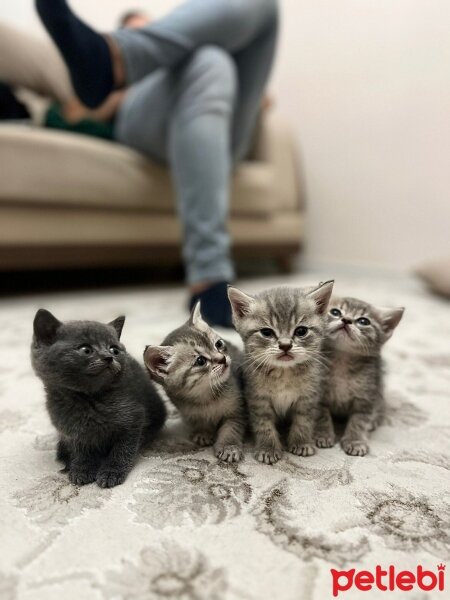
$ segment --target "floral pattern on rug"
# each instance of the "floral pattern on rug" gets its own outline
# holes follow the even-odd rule
[[[341,567],[349,563],[354,563],[367,554],[370,548],[367,538],[363,535],[356,541],[347,540],[343,534],[331,532],[313,534],[307,532],[306,526],[304,529],[296,524],[295,511],[295,505],[289,498],[289,484],[287,480],[282,480],[281,482],[264,493],[259,500],[258,505],[254,512],[258,531],[268,536],[273,543],[278,547],[293,554],[304,561],[309,561],[315,558],[323,559]]]
[[[371,435],[369,454],[363,458],[347,456],[338,445],[318,451],[306,459],[287,454],[273,467],[257,463],[250,443],[246,444],[244,462],[225,466],[214,457],[212,449],[194,445],[175,408],[169,405],[169,419],[161,436],[141,452],[140,459],[123,486],[103,491],[95,484],[82,487],[72,486],[55,458],[57,436],[46,413],[44,390],[28,362],[32,320],[37,307],[49,307],[60,319],[87,318],[109,321],[119,314],[128,314],[122,338],[130,352],[140,359],[146,343],[157,343],[185,318],[185,295],[182,289],[85,292],[0,300],[0,328],[3,337],[0,352],[0,600],[209,600],[327,600],[332,597],[329,580],[330,568],[363,569],[375,564],[422,565],[431,568],[450,559],[450,304],[426,294],[412,279],[369,278],[362,275],[339,278],[339,293],[365,298],[381,305],[406,305],[405,317],[385,349],[387,413],[383,425]],[[244,282],[241,286],[251,292],[280,284],[303,285],[330,277],[319,272],[308,276]],[[411,600],[425,600],[423,593],[410,592]],[[349,592],[348,600],[360,600]],[[238,336],[226,334],[235,343]],[[425,599],[440,599],[431,593]]]
[[[220,600],[225,599],[228,586],[227,578],[225,569],[213,567],[203,554],[199,552],[187,550],[175,544],[165,544],[162,549],[147,547],[142,549],[136,563],[124,559],[120,569],[107,571],[105,575],[105,583],[98,586],[102,592],[104,599],[119,598],[129,600],[143,600],[164,598],[176,600]]]
[[[37,483],[15,494],[14,498],[18,507],[25,510],[28,517],[34,522],[46,527],[55,527],[67,524],[70,520],[88,510],[101,508],[111,495],[111,490],[104,490],[95,485],[90,485],[81,487],[70,484],[66,474],[55,473],[39,479]]]
[[[363,508],[371,530],[383,538],[384,542],[391,548],[412,552],[425,549],[440,560],[450,559],[450,504],[446,498],[427,497],[413,493],[401,488],[389,486],[387,490],[379,492],[373,490],[361,495]]]
[[[252,496],[252,490],[245,475],[240,471],[238,466],[225,464],[214,459],[210,460],[198,458],[184,457],[166,461],[157,467],[145,471],[133,495],[134,502],[128,504],[128,508],[135,514],[138,522],[147,523],[158,529],[167,525],[180,526],[188,523],[193,526],[208,523],[216,524],[239,515]],[[163,513],[165,521],[160,521]]]
[[[284,459],[276,464],[275,468],[280,470],[296,478],[307,481],[315,481],[318,489],[323,490],[331,488],[339,485],[344,486],[349,485],[353,482],[353,477],[351,473],[352,466],[351,459],[345,459],[342,466],[334,468],[314,468],[309,466],[301,459],[295,458],[290,455],[286,455]]]

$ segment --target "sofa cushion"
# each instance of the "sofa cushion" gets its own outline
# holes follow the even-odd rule
[[[164,166],[148,160],[143,155],[119,144],[83,136],[19,125],[0,125],[0,162],[4,175],[0,191],[0,202],[31,203],[98,207],[122,209],[143,209],[159,212],[175,212],[175,202],[169,172]],[[275,188],[279,185],[270,164],[259,161],[244,162],[238,167],[234,176],[231,209],[232,214],[262,216],[267,215],[277,209]]]
[[[49,38],[42,39],[10,25],[0,21],[0,80],[14,87],[24,88],[42,96],[64,103],[75,96],[73,90],[66,67],[56,47]]]

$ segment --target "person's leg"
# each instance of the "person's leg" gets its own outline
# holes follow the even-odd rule
[[[196,74],[201,73],[201,55],[197,52],[197,59],[191,62],[189,68],[172,70],[173,78],[181,75],[180,86],[184,91],[173,114],[170,130],[169,156],[174,172],[174,180],[178,190],[179,203],[186,239],[184,253],[187,267],[188,281],[195,286],[198,282],[202,286],[213,281],[230,281],[234,274],[229,255],[229,238],[226,228],[228,208],[230,160],[222,122],[213,111],[214,86],[226,85],[227,79],[221,75],[220,63],[227,62],[226,57],[216,51],[216,60],[211,56],[214,49],[206,49],[203,58],[212,58],[202,80]],[[267,20],[265,30],[247,46],[232,56],[236,69],[238,81],[237,95],[232,125],[232,155],[235,163],[244,157],[250,144],[273,62],[278,32],[278,15],[276,9]],[[146,131],[136,121],[135,132],[145,146]],[[161,117],[158,112],[153,127],[163,128]],[[203,118],[191,119],[189,114],[198,109]],[[139,111],[133,110],[134,118],[138,122]],[[204,90],[198,85],[192,85],[200,82]]]
[[[209,45],[218,46],[233,55],[246,47],[270,26],[277,11],[277,0],[186,0],[164,17],[153,22],[139,30],[122,29],[113,33],[112,37],[119,47],[123,56],[126,80],[132,83],[147,75],[150,71],[162,66],[168,68],[175,66],[200,46]]]
[[[90,107],[98,106],[116,85],[133,84],[160,67],[172,67],[178,64],[196,49],[204,45],[217,45],[231,53],[236,53],[246,47],[263,33],[277,12],[277,0],[189,0],[163,18],[140,30],[123,29],[107,37],[97,33],[72,13],[65,0],[36,0],[36,7],[43,23],[61,52],[69,69],[76,92],[82,101]]]
[[[198,285],[209,287],[202,293],[194,296],[192,301],[201,299],[203,317],[212,324],[227,326],[232,325],[226,295],[226,283],[234,277],[230,254],[230,243],[227,231],[227,221],[231,160],[231,124],[236,93],[236,75],[234,62],[228,54],[219,48],[206,46],[196,50],[185,63],[170,71],[162,69],[142,80],[131,88],[117,118],[116,135],[118,141],[139,150],[156,159],[170,162],[184,237],[183,253],[188,283],[193,290]]]
[[[229,201],[231,162],[231,125],[236,94],[236,75],[234,63],[229,55],[218,47],[205,46],[195,52],[184,68],[179,70],[179,85],[182,90],[171,119],[169,133],[169,156],[173,171],[174,182],[179,192],[179,207],[184,227],[184,255],[187,267],[187,281],[192,285],[221,281],[229,281],[235,276],[230,258],[230,243],[227,228]]]
[[[266,26],[262,32],[245,47],[231,55],[236,65],[237,77],[237,93],[232,128],[232,152],[233,162],[236,163],[244,158],[248,151],[255,128],[256,122],[261,109],[262,102],[274,60],[277,42],[279,20],[275,2],[274,4],[275,10],[270,11],[270,16],[265,17]],[[217,33],[221,38],[224,46],[227,46],[223,31]],[[186,9],[186,4],[179,8],[178,20],[183,12],[180,8]],[[124,40],[129,32],[124,31]],[[172,14],[166,18],[172,20]]]
[[[274,60],[278,34],[278,16],[275,12],[264,32],[245,48],[233,56],[237,68],[238,82],[238,94],[233,122],[232,135],[232,156],[235,164],[244,158],[248,153],[253,137],[257,121],[262,109],[263,96],[267,91],[267,86]]]
[[[168,133],[170,120],[177,98],[177,90],[176,79],[171,71],[160,69],[129,88],[126,92],[122,103],[116,115],[114,130],[114,137],[119,142],[141,152],[157,162],[169,163],[168,150]]]

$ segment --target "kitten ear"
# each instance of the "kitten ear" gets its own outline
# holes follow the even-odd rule
[[[209,328],[208,324],[204,321],[201,312],[201,303],[202,302],[198,301],[192,310],[190,318],[188,322],[190,326],[194,327],[201,331],[207,331]]]
[[[163,383],[168,374],[168,368],[174,354],[174,348],[171,346],[150,346],[152,345],[146,347],[144,354],[144,362],[153,380],[159,383]]]
[[[383,307],[377,308],[376,306],[375,311],[377,316],[380,321],[383,331],[385,335],[385,342],[389,339],[402,318],[404,311],[404,307],[396,308],[387,308]]]
[[[63,324],[47,310],[43,309],[39,309],[35,316],[33,324],[34,336],[37,341],[47,345],[52,344],[56,337],[57,330]]]
[[[334,280],[331,280],[324,283],[320,283],[319,286],[308,293],[307,296],[312,298],[315,300],[318,314],[324,314],[326,313],[333,289],[334,284]]]
[[[241,319],[247,315],[250,311],[255,302],[254,297],[248,295],[243,292],[237,288],[229,285],[228,290],[228,296],[231,306],[233,315],[237,320]]]
[[[125,321],[126,317],[124,316],[119,316],[114,320],[107,324],[111,326],[116,330],[118,338],[120,339],[122,331]]]

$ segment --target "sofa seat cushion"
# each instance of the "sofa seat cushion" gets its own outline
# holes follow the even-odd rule
[[[113,208],[123,210],[146,210],[154,212],[174,212],[176,206],[169,172],[164,166],[149,160],[141,154],[118,144],[84,136],[26,126],[6,124],[0,126],[0,164],[2,168],[2,184],[0,188],[0,203],[15,203],[47,205],[65,205],[96,208]],[[237,215],[250,215],[263,217],[277,209],[273,169],[264,162],[253,161],[244,163],[237,168],[233,181],[231,213]]]

